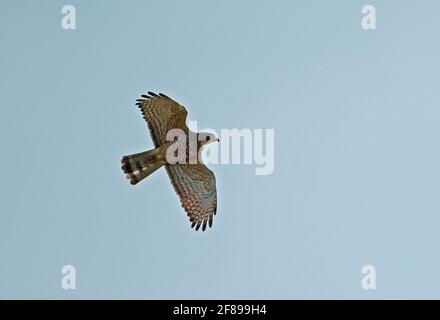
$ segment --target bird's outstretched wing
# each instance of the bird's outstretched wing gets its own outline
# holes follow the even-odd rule
[[[205,231],[207,225],[212,228],[213,218],[217,210],[217,203],[216,180],[213,172],[202,163],[196,164],[166,165],[166,169],[176,192],[179,195],[182,206],[185,210],[189,218],[192,223],[191,227],[197,230],[202,226],[202,230]]]
[[[188,133],[188,128],[186,124],[187,110],[177,102],[163,94],[158,95],[152,92],[148,92],[148,95],[142,95],[142,99],[138,99],[136,104],[140,109],[144,118],[148,125],[149,130],[156,148],[166,143],[166,136],[169,130],[174,129],[181,129],[186,133]]]

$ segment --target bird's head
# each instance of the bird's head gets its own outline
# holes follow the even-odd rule
[[[198,139],[200,147],[202,147],[214,142],[219,142],[219,140],[215,135],[210,133],[205,133],[203,132],[198,134]]]

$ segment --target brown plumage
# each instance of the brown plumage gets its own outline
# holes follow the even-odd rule
[[[156,149],[136,154],[124,156],[121,161],[123,170],[132,185],[136,184],[164,165],[172,184],[181,201],[182,206],[185,210],[193,227],[197,230],[201,227],[203,232],[209,224],[212,228],[213,217],[216,213],[217,206],[216,183],[214,173],[198,160],[193,164],[187,161],[183,164],[170,164],[166,158],[167,149],[174,143],[166,139],[167,133],[173,129],[180,129],[188,136],[192,134],[197,135],[189,130],[186,124],[187,110],[177,102],[163,94],[158,95],[150,91],[147,95],[142,95],[142,99],[138,99],[136,104],[140,109],[147,124]],[[204,133],[206,140],[197,143],[197,156],[204,145],[219,140],[211,134]]]

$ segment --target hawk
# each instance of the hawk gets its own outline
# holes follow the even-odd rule
[[[212,227],[214,216],[217,210],[217,196],[215,175],[201,160],[200,153],[203,147],[212,142],[219,141],[212,133],[195,133],[189,130],[186,124],[187,110],[177,102],[162,93],[156,94],[148,91],[148,95],[141,95],[142,99],[137,99],[136,104],[140,109],[149,129],[155,149],[135,154],[123,156],[121,168],[132,185],[135,185],[160,168],[164,165],[174,188],[180,199],[181,204],[190,220],[192,228],[205,230],[207,226]],[[176,142],[167,140],[167,135],[170,130],[180,130],[187,136],[183,161],[169,161],[167,151]],[[197,137],[196,147],[192,151],[189,145],[191,136]]]

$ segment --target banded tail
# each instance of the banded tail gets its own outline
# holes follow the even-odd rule
[[[121,168],[126,175],[126,179],[130,180],[130,184],[134,185],[136,184],[157,170],[161,167],[166,163],[161,155],[161,149],[157,148],[152,150],[140,153],[129,155],[123,156],[121,161],[122,165]]]

